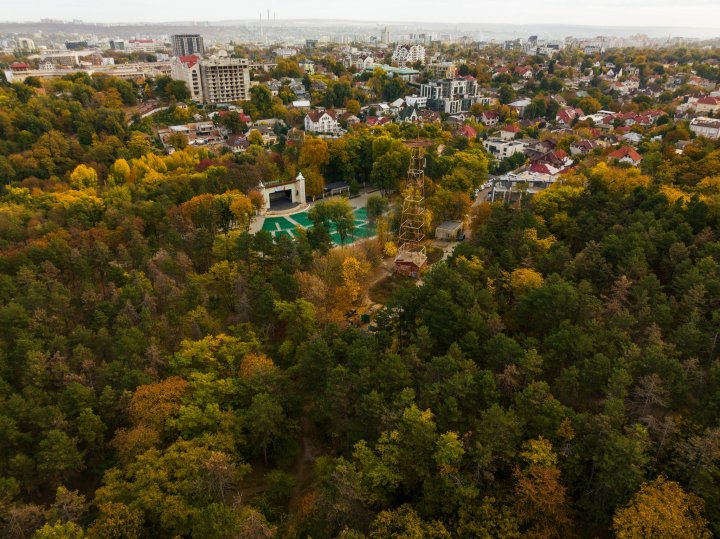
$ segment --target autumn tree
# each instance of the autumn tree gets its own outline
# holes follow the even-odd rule
[[[328,164],[330,157],[329,148],[327,143],[324,139],[316,137],[306,137],[301,147],[298,164],[301,169],[310,168],[317,170],[321,170],[321,168]]]
[[[638,492],[634,494],[626,506],[618,508],[613,518],[613,529],[618,539],[637,539],[651,537],[671,537],[680,539],[701,538],[710,538],[712,535],[707,527],[707,522],[703,516],[704,503],[702,499],[691,493],[686,493],[678,483],[668,480],[662,475],[651,482],[643,484]]]
[[[83,189],[93,187],[97,187],[98,183],[98,176],[96,171],[92,168],[83,164],[79,164],[70,175],[70,186],[74,189]]]
[[[521,455],[525,463],[524,468],[516,467],[514,474],[516,480],[514,496],[515,513],[520,523],[524,537],[544,538],[565,537],[570,529],[571,521],[566,496],[566,489],[560,481],[560,471],[557,466],[557,456],[548,440],[541,437],[526,442]]]

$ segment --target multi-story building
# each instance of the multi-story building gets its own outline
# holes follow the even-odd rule
[[[380,39],[381,43],[385,44],[389,44],[390,42],[390,33],[387,27],[386,27],[381,31],[381,35]]]
[[[501,138],[490,138],[483,141],[483,145],[488,152],[497,160],[503,160],[517,153],[523,152],[526,146],[523,142],[515,140],[508,141]]]
[[[420,96],[427,98],[427,105],[429,109],[442,112],[449,114],[457,114],[461,112],[467,112],[470,108],[477,100],[477,81],[471,77],[465,77],[463,78],[447,79],[431,81],[420,86]]]
[[[535,194],[551,186],[557,180],[553,175],[529,171],[517,173],[510,173],[499,176],[490,180],[491,185],[491,189],[487,199],[492,202],[501,201],[507,203],[512,203],[522,198],[528,194]]]
[[[418,61],[422,64],[425,64],[425,46],[418,44],[398,44],[393,53],[392,58],[392,62],[397,62],[399,66],[404,66],[408,64],[413,64]]]
[[[405,97],[405,102],[408,107],[413,107],[419,109],[425,109],[427,106],[427,97],[420,96],[413,94]]]
[[[452,62],[444,61],[446,62],[432,62],[425,67],[431,72],[433,77],[440,79],[455,78],[458,72],[457,66]]]
[[[250,74],[249,63],[247,59],[239,59],[227,58],[225,59],[217,59],[203,60],[199,62],[203,97],[204,102],[214,104],[250,100]]]
[[[18,48],[25,51],[34,51],[36,48],[34,41],[30,38],[21,37],[17,39]]]
[[[230,58],[201,60],[197,54],[173,58],[171,65],[171,75],[173,79],[183,81],[188,88],[191,98],[196,101],[212,104],[229,103],[250,99],[250,71],[248,59],[234,59]]]
[[[371,54],[364,53],[360,54],[347,54],[343,60],[344,67],[350,68],[354,67],[360,71],[364,70],[367,68],[376,65],[373,57]]]
[[[203,37],[198,34],[177,34],[171,36],[172,49],[173,55],[177,57],[193,55],[193,54],[203,56],[205,52]]]
[[[176,80],[180,80],[184,81],[189,91],[191,99],[198,102],[203,102],[203,98],[202,85],[200,73],[200,58],[194,55],[173,58],[171,62],[171,77]]]
[[[65,48],[68,50],[87,50],[89,45],[87,40],[82,41],[65,41]]]
[[[305,132],[327,133],[337,133],[340,129],[339,123],[333,111],[317,110],[307,112],[304,121]]]
[[[282,47],[274,50],[273,52],[275,56],[282,58],[289,58],[294,56],[298,54],[298,50],[294,48],[286,47]]]
[[[126,49],[126,44],[125,40],[121,39],[115,39],[109,41],[110,46],[111,50],[121,51]]]
[[[126,42],[126,49],[133,52],[153,53],[161,50],[165,50],[166,48],[165,44],[161,41],[150,39],[131,39]]]

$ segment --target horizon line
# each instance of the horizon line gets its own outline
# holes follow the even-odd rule
[[[382,25],[398,24],[409,25],[436,25],[481,26],[485,25],[493,26],[530,27],[569,27],[592,28],[621,29],[655,29],[713,30],[719,31],[716,26],[684,26],[662,25],[628,25],[616,24],[610,25],[606,24],[566,23],[561,24],[546,22],[537,23],[493,22],[425,21],[401,20],[380,20],[329,18],[286,18],[284,19],[271,19],[272,22],[335,22],[362,23]],[[170,20],[156,21],[143,20],[131,21],[89,21],[78,19],[76,23],[72,20],[48,18],[52,22],[44,22],[40,20],[27,20],[23,21],[13,20],[0,21],[0,24],[43,24],[62,23],[96,25],[131,25],[135,24],[150,25],[154,24],[161,25],[176,25],[199,26],[240,22],[258,22],[259,18],[228,19],[195,21],[174,21]]]

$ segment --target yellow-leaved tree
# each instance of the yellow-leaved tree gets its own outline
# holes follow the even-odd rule
[[[342,279],[344,288],[350,303],[354,303],[358,300],[363,289],[362,282],[363,278],[368,274],[370,268],[367,262],[358,260],[355,256],[347,256],[342,263]]]
[[[543,285],[544,280],[542,274],[531,268],[518,268],[511,273],[509,277],[510,286],[515,296],[521,295],[533,289],[538,288]]]
[[[70,175],[70,186],[74,189],[79,190],[92,187],[96,187],[98,183],[98,179],[97,172],[91,167],[83,164],[79,164]]]
[[[677,539],[705,539],[713,536],[707,528],[707,522],[702,514],[704,507],[704,501],[694,494],[685,492],[679,484],[673,481],[668,481],[663,475],[651,482],[643,484],[639,491],[635,494],[626,506],[618,509],[613,517],[613,528],[618,539],[670,538]]]

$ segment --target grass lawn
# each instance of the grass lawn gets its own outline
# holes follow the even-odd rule
[[[392,294],[398,289],[408,285],[415,286],[415,280],[410,277],[395,273],[397,274],[390,275],[376,282],[369,290],[369,297],[373,302],[386,305]]]
[[[426,248],[427,260],[427,264],[430,265],[435,263],[441,260],[443,256],[443,250],[439,248],[429,246]]]

